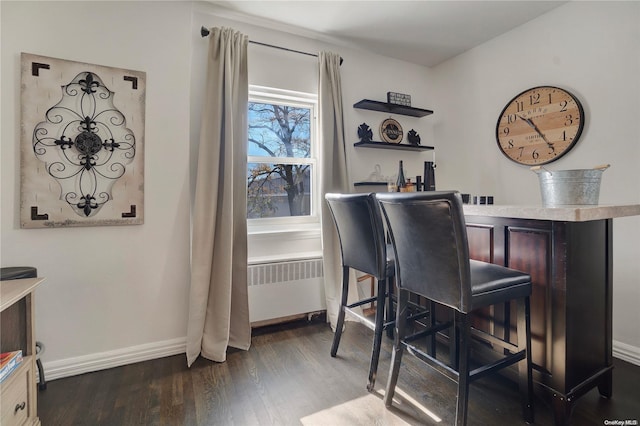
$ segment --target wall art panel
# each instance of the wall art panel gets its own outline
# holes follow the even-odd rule
[[[144,216],[144,140],[146,77],[144,72],[120,69],[22,53],[21,58],[21,195],[20,222],[22,228],[34,228],[142,224]]]

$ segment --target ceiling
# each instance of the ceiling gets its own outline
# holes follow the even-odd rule
[[[460,1],[456,0],[442,1],[431,0],[397,1],[248,1],[244,0],[230,1],[212,1],[219,9],[247,19],[251,23],[347,45],[405,61],[431,67],[485,42],[543,14],[567,2],[564,1],[530,1],[522,0],[500,1]]]

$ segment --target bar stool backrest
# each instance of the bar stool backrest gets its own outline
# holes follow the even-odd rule
[[[465,313],[471,311],[471,291],[469,253],[465,222],[461,197],[458,192],[429,191],[412,193],[381,193],[377,195],[388,226],[392,244],[395,250],[396,280],[398,287],[417,294]]]
[[[324,196],[327,201],[336,226],[341,247],[343,265],[374,276],[379,280],[386,279],[386,246],[382,218],[379,206],[373,193],[363,194],[344,194],[328,193]]]

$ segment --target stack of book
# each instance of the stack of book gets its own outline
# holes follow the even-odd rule
[[[0,354],[0,383],[2,383],[6,378],[10,376],[13,371],[19,366],[22,360],[22,350],[7,352]]]

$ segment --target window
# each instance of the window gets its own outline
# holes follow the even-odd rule
[[[249,225],[273,228],[295,224],[305,224],[318,223],[317,204],[317,174],[316,117],[317,95],[254,86],[250,86],[248,115],[247,217]]]

